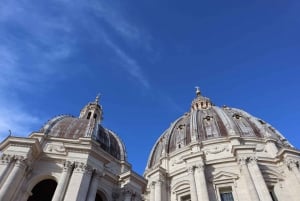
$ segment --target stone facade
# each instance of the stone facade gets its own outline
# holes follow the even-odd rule
[[[88,103],[81,111],[78,118],[67,115],[61,115],[53,118],[46,123],[39,132],[34,132],[28,137],[17,137],[9,136],[0,145],[1,156],[0,167],[0,200],[7,201],[33,201],[37,200],[50,201],[144,201],[291,201],[298,201],[300,197],[300,151],[296,149],[275,129],[267,123],[241,110],[227,107],[217,107],[206,97],[202,96],[197,87],[196,96],[191,105],[191,110],[178,119],[159,137],[150,154],[144,177],[137,174],[132,170],[127,160],[125,147],[120,138],[113,132],[101,126],[102,116],[102,108],[99,104],[99,97],[93,102]]]
[[[297,201],[300,197],[299,167],[300,151],[296,149],[275,129],[265,122],[241,110],[225,106],[221,108],[214,105],[209,98],[202,96],[199,89],[196,90],[196,98],[192,101],[191,110],[175,121],[159,138],[152,149],[144,176],[149,181],[145,194],[145,200],[150,201],[262,201]]]
[[[95,101],[88,104],[82,110],[79,118],[64,115],[56,117],[47,122],[39,132],[34,132],[28,138],[8,136],[0,145],[0,149],[2,153],[0,167],[0,200],[7,201],[31,201],[35,200],[70,201],[138,201],[143,200],[141,196],[145,189],[146,184],[146,180],[141,176],[132,171],[131,166],[127,161],[125,147],[119,138],[111,131],[101,127],[102,113],[102,108],[98,103],[98,97]],[[54,191],[50,196],[50,198],[45,195],[38,195],[46,192],[47,190],[43,189],[42,182],[51,180],[54,184]],[[48,183],[46,189],[51,187]]]

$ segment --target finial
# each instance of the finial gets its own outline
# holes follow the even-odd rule
[[[201,95],[201,92],[199,87],[197,86],[195,87],[196,91],[196,95],[199,96]]]
[[[101,95],[102,94],[98,93],[95,99],[95,103],[99,104],[99,100]]]

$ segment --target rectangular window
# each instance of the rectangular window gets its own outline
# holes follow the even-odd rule
[[[234,198],[232,193],[232,189],[231,187],[227,187],[225,188],[221,188],[219,189],[220,195],[220,197],[221,201],[234,201]]]
[[[182,196],[180,200],[181,201],[191,201],[191,199],[190,195],[184,195],[186,196]]]
[[[220,193],[221,201],[234,201],[234,199],[232,193],[233,192],[222,192]]]

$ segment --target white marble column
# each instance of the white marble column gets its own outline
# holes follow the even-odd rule
[[[27,166],[24,157],[15,156],[15,162],[13,165],[12,169],[7,178],[0,189],[0,200],[10,200],[15,192],[15,191],[21,180],[24,175]]]
[[[251,199],[251,201],[260,201],[259,196],[256,190],[255,185],[250,174],[247,164],[248,162],[248,157],[244,156],[243,157],[239,157],[239,159],[238,160],[241,167],[241,173],[244,178],[245,181],[248,188]]]
[[[105,175],[103,172],[99,172],[95,170],[93,173],[92,179],[88,195],[87,201],[95,201],[95,198],[97,193],[99,182],[101,182],[101,178]]]
[[[13,156],[7,154],[3,154],[1,155],[0,168],[0,188],[1,186],[1,185],[4,181],[7,173],[10,167],[11,163],[13,160]]]
[[[208,193],[206,180],[204,167],[204,163],[202,162],[194,166],[196,167],[195,172],[195,179],[197,191],[197,196],[199,201],[209,201],[209,197]]]
[[[270,195],[270,193],[266,184],[263,177],[259,167],[257,163],[257,158],[253,156],[248,158],[248,168],[250,172],[252,179],[255,185],[257,191],[259,195],[261,201],[272,201],[272,199]]]
[[[68,185],[70,178],[74,165],[73,163],[69,161],[65,161],[62,173],[61,174],[58,184],[55,191],[54,195],[52,199],[52,201],[62,201],[64,197],[67,185]]]
[[[290,170],[292,171],[296,178],[299,184],[300,184],[300,174],[299,170],[297,166],[298,161],[293,159],[285,159],[285,163],[289,169]]]
[[[163,181],[159,179],[159,181],[158,179],[155,183],[155,201],[161,201],[162,199],[162,185]]]
[[[151,182],[150,185],[150,192],[149,197],[150,201],[155,201],[155,182]]]
[[[192,166],[188,168],[188,172],[190,183],[190,187],[191,201],[198,201],[198,199],[196,190],[195,175],[194,177],[195,168],[196,167]]]
[[[123,200],[126,201],[132,201],[132,200],[135,195],[135,194],[132,190],[128,189],[126,187],[122,190],[123,192]]]
[[[64,200],[65,201],[82,201],[86,199],[87,194],[90,182],[92,171],[91,166],[90,168],[87,164],[80,162],[75,162],[75,165],[71,179],[68,186]]]

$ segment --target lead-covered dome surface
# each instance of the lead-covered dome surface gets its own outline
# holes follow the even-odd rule
[[[87,137],[92,138],[98,142],[103,150],[111,155],[117,159],[122,160],[126,160],[126,153],[124,144],[120,138],[116,134],[110,130],[103,127],[100,123],[102,119],[102,107],[98,103],[98,98],[96,98],[96,101],[88,103],[81,111],[79,118],[68,115],[62,115],[55,117],[50,120],[41,128],[40,132],[43,132],[45,135],[69,139],[77,139],[83,137]]]
[[[254,138],[258,140],[264,140],[268,138],[271,138],[277,141],[278,146],[291,146],[279,132],[269,124],[262,120],[253,116],[250,114],[242,110],[225,106],[221,107],[216,106],[211,102],[209,98],[202,96],[199,89],[197,87],[196,98],[192,101],[190,113],[189,111],[175,121],[171,125],[159,138],[152,149],[148,162],[147,169],[157,165],[162,157],[177,151],[195,143],[201,143],[221,139],[233,137],[237,137],[243,140]]]

